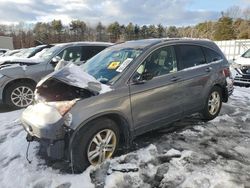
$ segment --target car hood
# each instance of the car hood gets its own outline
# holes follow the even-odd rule
[[[40,59],[25,58],[17,57],[9,56],[7,57],[1,57],[0,60],[0,65],[7,64],[13,64],[17,63],[18,64],[20,63],[29,65],[34,64],[38,64],[42,62],[42,60]]]
[[[238,57],[234,62],[238,64],[240,64],[244,66],[245,65],[249,65],[250,67],[250,58]]]
[[[37,87],[40,87],[43,83],[52,78],[56,79],[68,85],[74,86],[79,88],[86,89],[93,92],[104,93],[109,91],[112,89],[107,85],[103,84],[98,81],[92,76],[82,70],[81,66],[78,66],[72,63],[70,63],[64,67],[63,68],[48,75],[40,81],[37,85]]]

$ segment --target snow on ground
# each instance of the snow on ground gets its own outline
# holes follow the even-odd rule
[[[30,147],[29,156],[33,163],[29,164],[26,159],[26,153],[27,143],[25,139],[26,135],[20,124],[19,118],[22,110],[0,113],[0,187],[7,188],[17,187],[21,188],[32,187],[40,188],[45,187],[56,187],[60,188],[77,187],[113,187],[183,187],[206,188],[210,187],[219,188],[250,187],[250,88],[244,88],[236,87],[233,95],[228,103],[223,105],[220,115],[212,121],[205,123],[195,116],[187,118],[173,124],[167,128],[145,134],[136,139],[130,152],[110,160],[98,167],[89,167],[84,173],[76,175],[70,174],[66,174],[47,166],[44,161],[36,154],[38,151],[38,143],[32,143]]]

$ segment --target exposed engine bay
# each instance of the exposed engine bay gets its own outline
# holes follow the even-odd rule
[[[35,91],[36,99],[36,100],[40,100],[41,99],[44,101],[49,102],[54,101],[52,102],[59,101],[68,101],[73,100],[78,98],[82,99],[97,95],[98,93],[93,92],[86,89],[81,88],[67,84],[58,80],[54,78],[49,78],[51,79],[46,80],[43,84],[36,88],[36,93]]]

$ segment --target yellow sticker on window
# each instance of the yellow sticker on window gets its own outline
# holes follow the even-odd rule
[[[118,68],[120,66],[120,62],[111,62],[108,67],[108,69],[109,69],[113,70]]]

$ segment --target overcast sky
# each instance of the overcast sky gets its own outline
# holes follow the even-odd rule
[[[195,24],[207,20],[216,20],[220,16],[221,12],[234,5],[244,8],[250,6],[250,0],[0,0],[0,23],[5,23],[32,22],[48,22],[54,19],[61,19],[65,25],[74,19],[79,19],[91,24],[95,24],[100,21],[105,24],[108,24],[112,22],[117,21],[122,24],[127,24],[130,22],[136,23],[140,25],[147,24],[158,24],[160,23],[166,26],[171,25],[178,25],[176,26]]]

